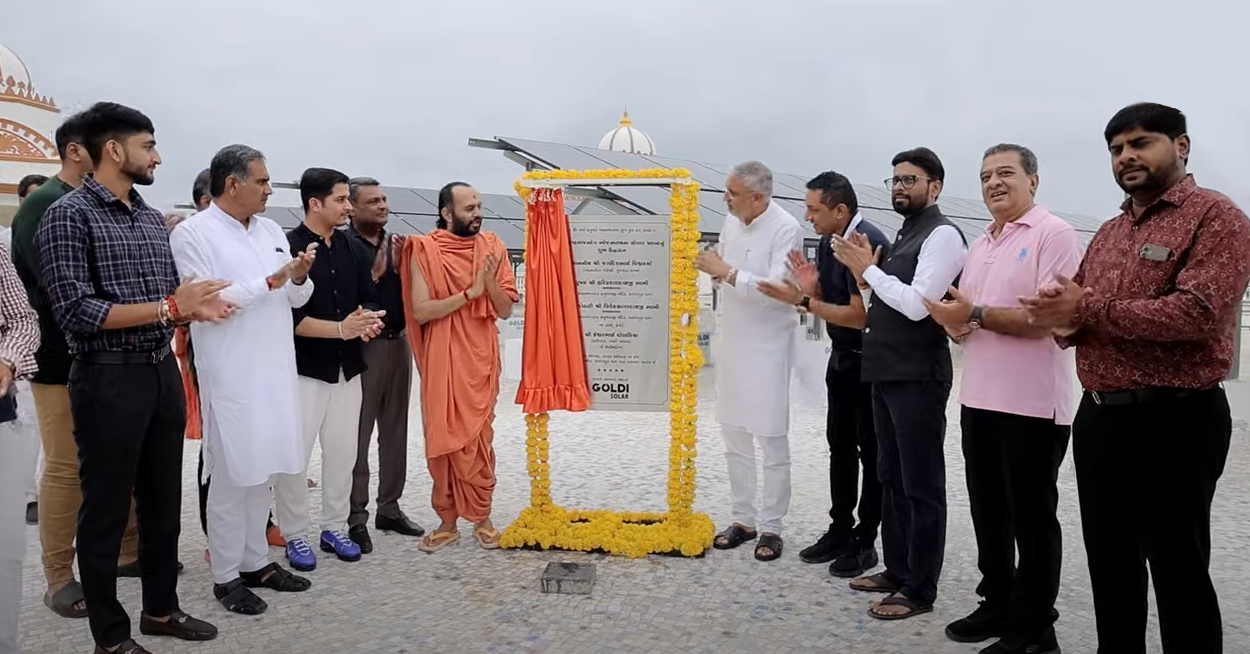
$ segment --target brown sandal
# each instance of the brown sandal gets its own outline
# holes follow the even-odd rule
[[[881,620],[900,620],[931,612],[935,609],[932,604],[922,605],[915,602],[903,595],[895,593],[883,599],[869,608],[868,613],[871,617]],[[907,609],[906,613],[896,614],[879,613],[878,609],[883,606],[898,606]]]
[[[860,577],[849,582],[849,587],[853,590],[864,592],[869,592],[893,594],[901,590],[901,584],[897,583],[883,572],[874,574],[866,577]]]
[[[474,537],[478,541],[481,548],[489,550],[500,549],[500,532],[496,529],[484,529],[479,527],[475,527],[473,533]]]
[[[418,549],[423,552],[432,553],[454,544],[459,541],[460,535],[458,531],[440,532],[435,532],[423,538],[418,545]]]

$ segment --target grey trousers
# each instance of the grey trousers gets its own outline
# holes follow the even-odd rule
[[[391,518],[400,516],[399,500],[404,490],[407,471],[408,421],[414,363],[406,336],[392,337],[382,336],[363,345],[363,357],[368,368],[362,375],[362,401],[359,426],[359,440],[351,494],[351,509],[348,521],[349,526],[363,525],[367,523],[370,482],[369,449],[376,424],[378,439],[378,487],[376,515]]]
[[[27,529],[24,520],[26,501],[25,491],[33,474],[31,450],[38,446],[14,427],[19,423],[2,423],[0,427],[0,654],[16,654],[20,652],[18,644],[19,636],[18,623],[22,599],[22,570],[26,544]]]

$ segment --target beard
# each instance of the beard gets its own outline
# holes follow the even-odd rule
[[[1139,167],[1127,172],[1138,172],[1142,174],[1140,179],[1132,183],[1126,183],[1122,177],[1127,173],[1120,173],[1116,175],[1117,185],[1126,193],[1131,194],[1136,191],[1150,193],[1166,190],[1170,176],[1169,171],[1157,171],[1144,167]]]
[[[895,211],[901,215],[906,216],[910,215],[916,212],[919,203],[910,195],[892,196],[892,205]]]
[[[481,225],[480,220],[476,219],[472,219],[467,221],[463,221],[456,219],[451,222],[449,229],[450,232],[458,236],[465,237],[469,237],[477,235],[480,231]]]
[[[154,181],[154,174],[148,169],[128,164],[120,170],[124,175],[131,180],[134,185],[143,186],[153,185]]]

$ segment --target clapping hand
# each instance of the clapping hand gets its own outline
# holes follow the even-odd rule
[[[717,249],[712,248],[703,251],[697,257],[694,264],[696,269],[707,274],[717,281],[725,281],[725,277],[729,274],[730,268],[723,260]]]
[[[306,278],[315,260],[318,244],[314,242],[308,244],[304,252],[300,253],[286,264],[286,275],[288,279],[301,284]]]
[[[340,333],[344,340],[359,338],[367,342],[379,334],[383,326],[382,317],[386,315],[386,311],[368,311],[359,306],[354,312],[340,322]]]
[[[948,333],[961,334],[971,318],[974,307],[972,301],[965,296],[955,286],[949,286],[948,293],[952,299],[948,300],[933,301],[922,297],[925,306],[934,320],[947,329]]]
[[[852,232],[849,239],[835,234],[831,239],[831,249],[836,259],[844,264],[857,279],[862,279],[863,273],[867,268],[878,264],[881,256],[881,246],[873,248],[867,236],[860,232]]]
[[[1087,291],[1068,277],[1056,274],[1054,284],[1048,284],[1039,289],[1035,296],[1018,298],[1025,310],[1029,323],[1035,326],[1049,328],[1058,333],[1072,334],[1075,315],[1080,301]]]
[[[807,261],[800,250],[793,250],[789,253],[788,262],[789,269],[803,293],[809,296],[815,296],[817,289],[818,272],[814,263]]]
[[[231,285],[229,281],[215,280],[198,280],[187,277],[173,293],[173,299],[179,318],[205,322],[215,322],[228,317],[235,307],[218,296],[220,292]]]

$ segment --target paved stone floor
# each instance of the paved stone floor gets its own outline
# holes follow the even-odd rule
[[[793,498],[784,559],[767,564],[754,561],[748,546],[729,553],[713,551],[704,559],[653,558],[632,560],[580,554],[482,551],[465,538],[458,546],[430,556],[417,551],[415,538],[375,534],[376,552],[357,564],[322,558],[310,592],[293,596],[266,595],[272,606],[263,617],[229,615],[212,597],[196,510],[194,476],[198,445],[187,444],[182,549],[187,569],[179,587],[183,609],[219,624],[221,637],[205,644],[143,639],[156,653],[369,652],[539,652],[597,654],[606,652],[715,653],[855,652],[859,654],[975,653],[979,647],[947,642],[942,627],[975,607],[975,549],[965,490],[954,403],[946,447],[950,514],[946,559],[938,607],[932,614],[897,623],[880,623],[864,615],[870,598],[853,592],[819,566],[801,564],[796,553],[827,526],[828,492],[823,406],[800,398],[792,411]],[[667,426],[663,415],[588,413],[552,417],[552,489],[558,501],[571,505],[660,510],[664,503]],[[1250,456],[1244,424],[1239,426],[1214,509],[1212,566],[1223,606],[1227,652],[1250,652],[1250,586],[1239,582],[1250,575]],[[1065,653],[1095,652],[1093,623],[1070,454],[1061,473],[1061,511],[1066,549],[1057,630]],[[29,653],[87,653],[92,649],[86,621],[57,618],[39,601],[43,590],[37,529],[29,527],[22,642]],[[516,385],[506,384],[496,425],[498,466],[497,522],[506,525],[528,501],[523,417],[511,400]],[[698,506],[721,524],[727,519],[728,491],[708,369],[702,382]],[[547,596],[538,591],[540,573],[549,561],[596,562],[599,580],[591,596]],[[405,510],[428,528],[436,521],[428,502],[429,485],[418,428],[413,429]],[[139,582],[123,579],[119,591],[134,617],[139,609]],[[1149,652],[1161,652],[1152,620]],[[319,490],[314,490],[313,508],[319,507]]]

